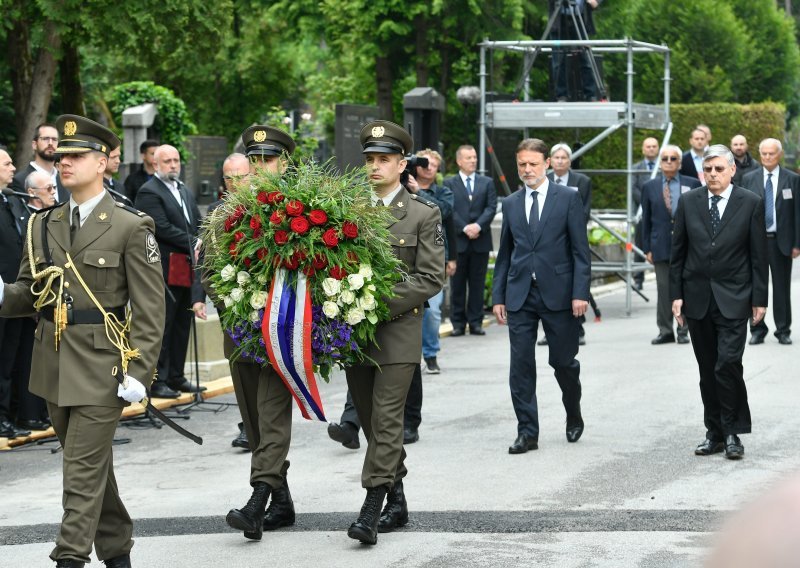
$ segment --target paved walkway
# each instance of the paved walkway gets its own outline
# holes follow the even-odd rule
[[[186,426],[206,438],[201,448],[168,431],[119,428],[118,436],[132,439],[114,450],[118,483],[135,523],[134,566],[151,568],[283,566],[290,567],[523,567],[699,567],[722,517],[800,465],[800,440],[788,434],[799,431],[797,346],[781,346],[771,336],[764,345],[746,349],[744,362],[755,432],[743,438],[747,454],[742,462],[729,462],[720,456],[694,457],[693,448],[704,436],[697,370],[690,345],[650,346],[655,334],[655,282],[647,281],[644,291],[654,297],[648,305],[635,295],[633,316],[626,318],[622,291],[597,298],[603,313],[603,323],[587,323],[587,344],[581,351],[585,436],[576,444],[566,444],[559,389],[546,362],[546,348],[537,347],[541,433],[539,450],[515,457],[506,453],[517,432],[507,386],[508,356],[507,328],[492,325],[484,337],[445,338],[439,359],[443,374],[426,377],[421,440],[408,448],[406,488],[412,518],[406,530],[380,536],[377,547],[361,546],[344,535],[364,499],[359,478],[364,449],[349,451],[329,440],[323,423],[306,422],[295,412],[289,479],[298,514],[296,526],[251,543],[226,528],[223,517],[230,508],[241,506],[248,497],[249,455],[229,447],[239,418],[235,407],[219,413],[194,411]],[[43,446],[29,446],[0,454],[2,486],[0,518],[0,567],[52,567],[47,558],[60,515],[60,455]],[[346,393],[342,375],[322,387],[328,418],[338,420]],[[795,293],[795,321],[800,321],[799,298]],[[795,289],[800,274],[795,268]]]

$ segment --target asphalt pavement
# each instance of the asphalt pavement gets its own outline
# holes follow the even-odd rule
[[[647,280],[644,292],[652,298],[648,304],[634,295],[632,316],[626,316],[623,290],[596,297],[603,314],[602,322],[586,324],[587,345],[579,351],[586,432],[577,444],[567,444],[559,389],[547,363],[547,347],[536,347],[541,434],[538,451],[510,456],[506,450],[517,434],[508,388],[508,328],[491,324],[485,337],[443,338],[439,360],[441,375],[423,375],[424,397],[420,442],[407,446],[409,474],[404,484],[411,514],[407,528],[380,536],[376,547],[360,545],[344,534],[363,502],[360,474],[365,447],[350,451],[328,439],[324,423],[306,421],[295,411],[288,480],[298,513],[296,525],[252,543],[227,527],[223,518],[230,508],[242,506],[249,496],[249,454],[230,447],[240,419],[236,407],[201,406],[183,425],[205,438],[200,447],[166,429],[120,426],[116,437],[131,440],[115,447],[115,468],[120,491],[134,521],[133,566],[151,568],[284,566],[336,568],[379,567],[700,567],[722,519],[800,465],[800,416],[796,411],[800,374],[795,367],[800,343],[783,347],[770,335],[765,344],[745,349],[744,366],[753,418],[753,434],[742,437],[746,453],[742,462],[726,461],[722,456],[696,457],[692,450],[704,437],[697,369],[691,345],[649,345],[655,334],[655,281]],[[53,566],[48,557],[61,513],[61,456],[51,443],[0,452],[0,568],[36,568]],[[341,372],[321,388],[328,419],[338,421],[347,388]],[[800,273],[796,262],[793,284],[797,289]],[[232,394],[213,402],[233,402]],[[795,293],[795,322],[800,317]]]

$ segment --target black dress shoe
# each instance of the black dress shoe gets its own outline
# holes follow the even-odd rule
[[[732,460],[738,460],[744,457],[744,448],[740,440],[737,435],[728,435],[725,439],[725,458]]]
[[[404,527],[408,521],[408,509],[403,487],[402,479],[394,483],[394,485],[387,495],[387,501],[379,519],[378,532],[383,533],[391,532],[396,528]]]
[[[584,423],[581,415],[573,418],[567,418],[566,431],[566,437],[568,442],[573,443],[579,440],[584,430]]]
[[[180,393],[172,389],[166,384],[161,381],[156,381],[152,383],[150,390],[150,394],[151,398],[175,399],[179,397]]]
[[[418,428],[412,427],[405,427],[403,433],[403,444],[411,444],[417,442],[419,439]]]
[[[701,444],[696,447],[695,452],[696,455],[710,455],[722,452],[724,448],[723,442],[718,440],[714,440],[706,438]]]
[[[783,334],[778,336],[777,335],[778,342],[783,345],[790,345],[792,344],[792,340],[789,335]]]
[[[487,333],[480,327],[470,327],[470,335],[484,336]]]
[[[264,515],[268,500],[272,489],[270,485],[264,482],[255,482],[253,485],[253,493],[245,506],[240,509],[234,509],[230,510],[226,517],[227,524],[232,528],[243,531],[245,537],[254,540],[261,540],[262,536]]]
[[[339,424],[330,422],[327,429],[328,434],[331,439],[340,443],[346,448],[351,449],[356,449],[360,448],[360,443],[357,429],[352,424],[345,422]]]
[[[238,435],[231,443],[232,447],[237,447],[242,449],[250,451],[251,450],[248,438],[242,422],[238,423],[239,431]]]
[[[509,454],[522,454],[528,451],[538,449],[538,439],[524,434],[520,434],[512,445],[508,449]]]
[[[187,393],[192,393],[203,392],[207,390],[207,387],[203,386],[199,386],[199,388],[196,384],[189,382],[184,376],[179,380],[177,380],[170,383],[169,386],[172,390]]]
[[[19,420],[16,425],[23,431],[27,430],[34,431],[42,431],[46,430],[50,427],[50,423],[45,421],[37,420]]]
[[[755,345],[764,343],[765,338],[765,334],[761,333],[757,333],[759,334],[752,334],[750,339],[748,343],[750,344],[748,345]]]
[[[77,560],[71,559],[61,559],[56,561],[56,568],[84,568],[85,563]]]
[[[657,345],[671,343],[675,343],[675,339],[674,334],[662,333],[652,340],[651,343],[653,345]]]
[[[687,334],[678,333],[677,338],[677,343],[680,344],[689,344],[690,340]]]
[[[132,568],[129,554],[125,554],[103,561],[106,567],[107,568]]]
[[[358,518],[349,528],[347,533],[350,538],[361,541],[361,543],[373,545],[377,543],[378,525],[380,519],[383,502],[387,492],[387,486],[381,486],[367,489],[367,495]]]
[[[288,480],[284,479],[284,484],[273,490],[270,503],[264,514],[263,525],[263,530],[270,531],[283,527],[294,525],[295,521],[295,511],[292,498],[288,486]]]
[[[466,331],[462,328],[453,328],[452,332],[451,333],[451,337],[455,337],[464,336]]]
[[[10,420],[6,419],[2,419],[0,422],[0,437],[10,438],[14,438],[24,436],[28,436],[32,433],[28,430],[24,430],[14,425]]]

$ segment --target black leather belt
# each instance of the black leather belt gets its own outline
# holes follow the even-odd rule
[[[776,238],[776,232],[767,232],[766,234],[767,238]]]
[[[103,313],[97,309],[76,310],[68,308],[67,313],[68,318],[67,325],[95,324],[100,324],[104,323]],[[104,308],[107,313],[115,315],[120,321],[124,321],[125,317],[125,307]],[[50,322],[54,322],[54,309],[51,305],[43,309],[41,313],[44,318]]]

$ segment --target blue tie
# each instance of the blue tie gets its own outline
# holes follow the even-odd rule
[[[468,196],[471,200],[473,193],[471,185],[471,177],[467,177],[466,180],[466,187],[468,195]]]
[[[768,173],[767,177],[767,181],[765,185],[765,219],[767,229],[771,228],[774,222],[774,217],[773,184],[771,178],[773,173]]]

